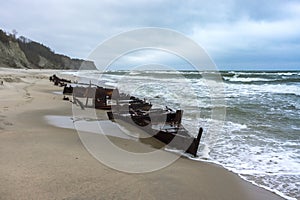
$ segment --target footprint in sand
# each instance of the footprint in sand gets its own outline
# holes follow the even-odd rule
[[[13,123],[6,121],[4,121],[3,124],[7,126],[12,126],[13,124]]]
[[[1,125],[5,125],[4,118],[6,117],[4,115],[0,115],[0,130],[4,130],[4,127]]]
[[[30,93],[26,93],[25,96],[26,99],[30,99],[31,98]]]

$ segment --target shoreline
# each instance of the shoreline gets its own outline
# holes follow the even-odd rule
[[[180,158],[174,163],[169,166],[158,171],[139,175],[122,173],[105,166],[91,156],[83,146],[76,131],[51,126],[42,120],[44,115],[72,115],[71,103],[62,100],[61,96],[50,92],[59,90],[49,82],[47,75],[52,75],[53,71],[47,72],[43,71],[31,72],[31,70],[25,70],[21,72],[17,70],[5,70],[14,81],[17,77],[21,77],[20,82],[4,82],[4,87],[0,86],[1,104],[1,121],[0,125],[1,139],[1,170],[0,197],[10,199],[35,199],[40,198],[51,199],[55,198],[104,199],[114,198],[121,199],[137,198],[148,199],[172,198],[177,199],[188,198],[213,199],[283,199],[278,195],[243,180],[236,174],[214,164],[190,160],[185,158]]]
[[[287,196],[281,192],[277,191],[278,190],[273,190],[267,187],[258,184],[253,181],[249,180],[248,181],[246,177],[243,177],[243,175],[233,171],[233,170],[227,168],[220,163],[217,162],[209,159],[194,158],[187,154],[174,149],[164,149],[164,151],[166,151],[179,155],[184,159],[188,159],[195,162],[201,162],[206,163],[220,167],[229,172],[239,176],[239,178],[243,179],[243,180],[261,188],[265,189],[270,192],[278,195],[288,200],[294,200],[296,199],[288,196]],[[61,117],[61,120],[65,122],[67,121],[67,118],[71,118],[71,116],[50,116],[46,116],[46,123],[50,124],[53,126],[61,128],[76,130],[75,128],[70,126],[70,125],[61,125],[54,122],[56,120],[51,119],[51,117]],[[115,137],[121,139],[132,140],[132,138],[127,138],[121,135],[115,134],[117,135],[112,135],[104,133],[107,137]],[[96,133],[96,130],[92,128],[93,129],[86,130],[86,132],[92,133]],[[102,122],[109,121],[110,120],[106,120]],[[88,123],[88,121],[82,120],[84,121]],[[142,142],[140,141],[135,141],[138,142]],[[112,128],[116,129],[113,127],[112,127]]]

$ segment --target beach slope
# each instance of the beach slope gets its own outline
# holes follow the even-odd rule
[[[44,116],[49,115],[57,115],[68,116],[72,115],[71,103],[62,99],[62,95],[53,93],[62,89],[52,85],[48,79],[54,71],[26,70],[15,70],[0,68],[0,79],[4,81],[0,88],[0,199],[166,199],[239,200],[262,200],[267,199],[272,200],[283,199],[277,195],[266,190],[253,185],[243,180],[236,175],[218,166],[212,164],[190,160],[186,158],[181,158],[166,168],[154,172],[141,174],[133,174],[123,173],[107,167],[91,156],[82,144],[75,130],[55,127],[47,123]],[[126,142],[120,139],[119,143]]]

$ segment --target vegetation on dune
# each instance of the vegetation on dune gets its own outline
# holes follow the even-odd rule
[[[34,68],[69,69],[79,69],[82,63],[85,62],[85,66],[90,69],[95,69],[95,66],[93,62],[81,60],[82,59],[72,59],[65,55],[56,54],[55,52],[48,47],[40,43],[31,40],[23,36],[16,37],[17,32],[14,29],[13,33],[7,33],[0,29],[0,42],[3,44],[0,49],[0,53],[2,54],[2,58],[0,55],[0,66],[3,65],[7,67],[20,68]]]

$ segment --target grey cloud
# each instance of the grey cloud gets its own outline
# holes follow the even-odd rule
[[[287,1],[275,0],[258,1],[248,0],[243,1],[233,0],[224,1],[216,0],[206,1],[160,0],[148,1],[134,0],[124,1],[110,0],[76,1],[71,0],[61,1],[57,0],[47,1],[28,0],[24,1],[11,0],[2,2],[0,10],[0,27],[10,31],[15,28],[20,34],[41,42],[51,47],[57,52],[76,57],[86,58],[97,45],[113,35],[135,28],[153,26],[174,29],[187,35],[198,42],[222,65],[237,58],[237,63],[250,63],[254,60],[262,63],[276,58],[281,51],[290,52],[285,55],[287,61],[299,62],[295,57],[300,55],[294,52],[299,51],[299,29],[292,28],[300,19],[300,3],[292,0]],[[281,24],[286,33],[280,35],[278,27],[272,28],[272,24]]]

